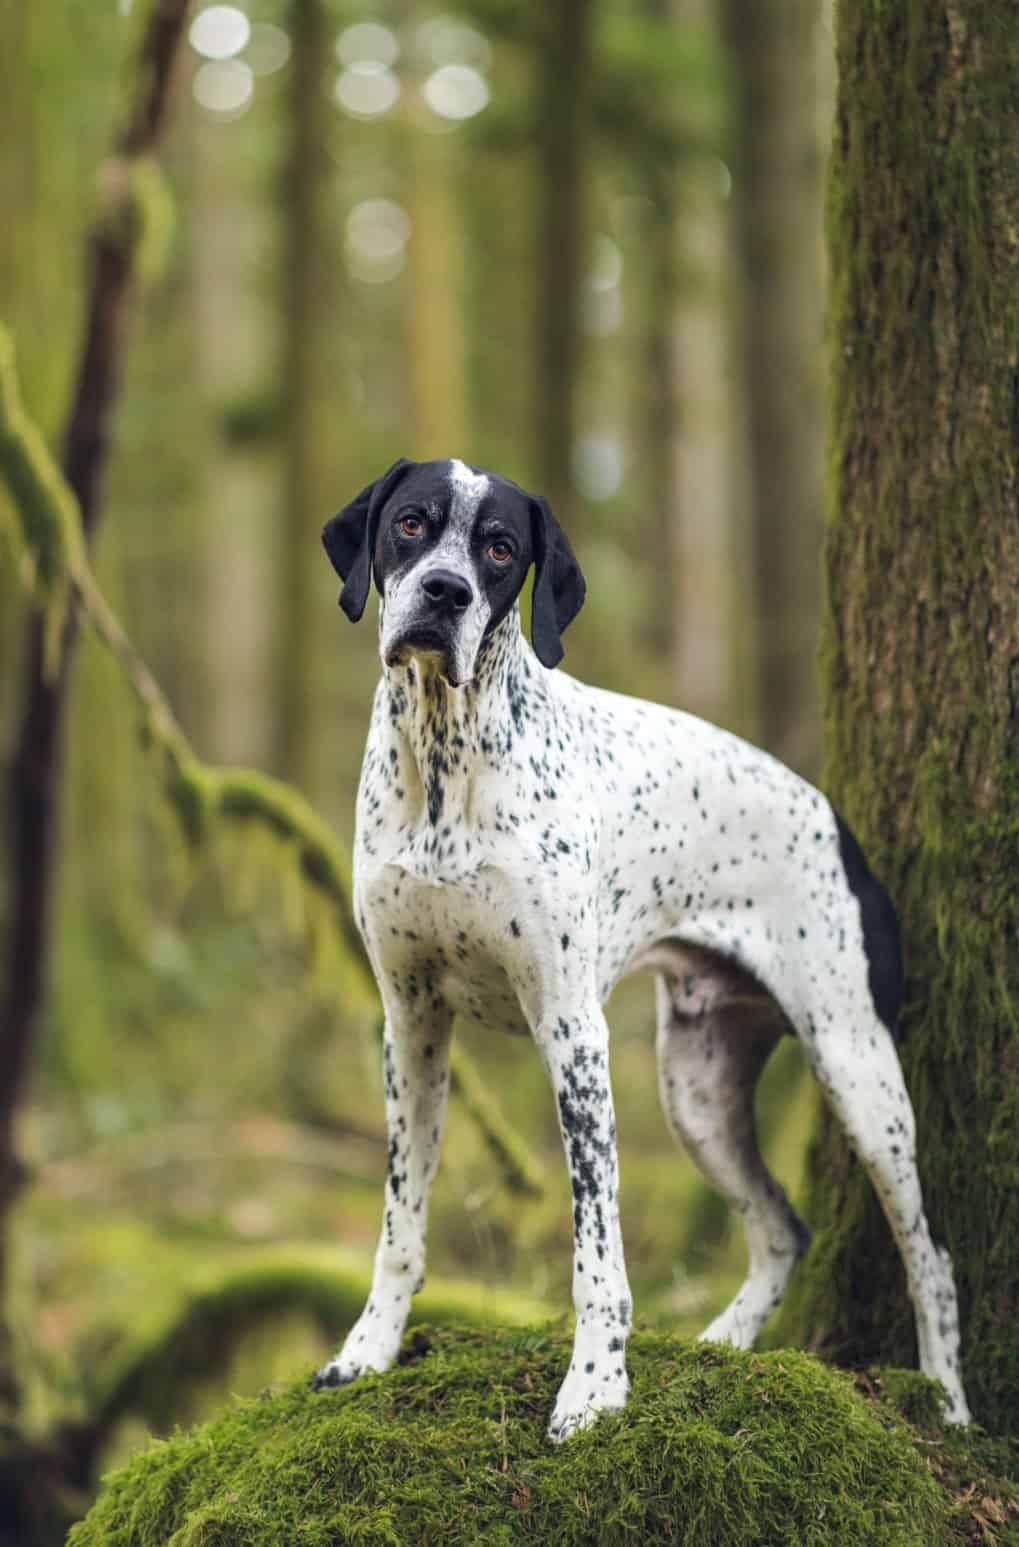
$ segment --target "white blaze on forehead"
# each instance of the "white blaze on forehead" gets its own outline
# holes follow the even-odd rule
[[[484,473],[474,474],[463,462],[453,458],[450,463],[450,480],[452,496],[451,505],[451,515],[454,521],[469,523],[475,515],[482,500],[490,489],[490,480]]]
[[[430,609],[422,602],[421,575],[433,568],[446,569],[464,578],[470,585],[472,598],[450,636],[447,665],[451,685],[460,685],[472,679],[478,650],[492,612],[484,586],[479,583],[471,547],[471,531],[480,504],[491,489],[491,480],[484,474],[474,474],[464,463],[453,458],[449,464],[450,505],[448,518],[436,542],[411,563],[387,579],[380,612],[380,646],[383,662],[388,662],[392,650],[396,648],[398,665],[401,640],[418,628]]]

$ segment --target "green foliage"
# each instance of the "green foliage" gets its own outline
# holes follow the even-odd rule
[[[975,1453],[917,1435],[889,1404],[865,1400],[848,1377],[798,1353],[759,1355],[638,1332],[631,1345],[632,1400],[624,1413],[608,1416],[558,1450],[549,1446],[544,1428],[570,1353],[564,1334],[532,1330],[477,1331],[419,1328],[405,1347],[402,1367],[320,1395],[297,1386],[230,1409],[212,1423],[149,1448],[112,1476],[88,1518],[72,1530],[68,1547],[268,1547],[279,1542],[446,1543],[668,1543],[718,1547],[937,1547],[959,1541],[956,1529],[968,1514],[938,1482],[942,1471],[959,1493],[977,1477],[1001,1521],[1008,1519],[1015,1491],[990,1475]]]

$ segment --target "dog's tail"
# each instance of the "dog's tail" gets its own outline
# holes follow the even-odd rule
[[[887,893],[871,872],[861,847],[848,825],[834,812],[838,833],[841,859],[849,885],[859,902],[865,951],[868,959],[869,986],[877,1015],[893,1034],[904,998],[904,976],[901,936],[896,909]]]

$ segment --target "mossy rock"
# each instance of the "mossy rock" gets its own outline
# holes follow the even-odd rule
[[[889,1402],[857,1390],[852,1378],[806,1355],[787,1351],[758,1355],[642,1331],[631,1342],[632,1397],[625,1413],[608,1415],[561,1448],[550,1447],[544,1431],[570,1352],[564,1333],[511,1329],[498,1332],[430,1327],[416,1329],[394,1371],[313,1395],[303,1384],[233,1406],[209,1424],[153,1444],[107,1480],[95,1508],[70,1534],[68,1547],[335,1547],[348,1543],[422,1547],[426,1544],[688,1544],[692,1547],[822,1547],[929,1547],[972,1540],[1009,1542],[1019,1508],[1006,1484],[985,1499],[990,1484],[970,1454],[967,1467],[950,1461],[938,1438],[923,1438]],[[968,1499],[993,1504],[988,1535],[971,1536],[959,1502],[970,1479]]]

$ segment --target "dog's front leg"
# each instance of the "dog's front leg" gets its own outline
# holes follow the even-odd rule
[[[388,1167],[382,1228],[375,1257],[371,1291],[362,1314],[351,1329],[339,1353],[319,1370],[312,1383],[316,1388],[349,1383],[367,1370],[383,1371],[394,1363],[409,1312],[411,1297],[423,1284],[428,1196],[437,1166],[448,1096],[451,1013],[432,1004],[419,1013],[401,1002],[387,1006],[384,1042],[384,1072],[388,1146]]]
[[[580,1015],[565,1013],[543,1018],[535,1034],[552,1080],[572,1189],[574,1229],[573,1297],[576,1314],[575,1342],[568,1372],[559,1392],[549,1428],[549,1436],[557,1443],[591,1422],[600,1411],[624,1407],[629,1392],[624,1353],[631,1323],[631,1306],[618,1213],[618,1173],[615,1127],[608,1058],[608,1027],[598,1006]]]

